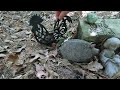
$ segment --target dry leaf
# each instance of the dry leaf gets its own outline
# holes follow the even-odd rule
[[[40,71],[36,73],[36,76],[40,79],[48,79],[48,73],[42,72],[44,71]]]
[[[3,31],[4,30],[0,29],[0,33],[3,33]]]
[[[1,53],[6,51],[5,48],[0,46],[0,53]]]
[[[45,67],[38,65],[40,64],[36,64],[35,62],[36,71],[38,72],[45,69],[43,68]]]
[[[0,58],[3,58],[7,56],[4,54],[0,54]]]
[[[19,59],[15,61],[15,65],[23,65],[24,63],[26,54],[23,52],[21,52],[19,56]]]
[[[52,79],[54,79],[54,77],[58,77],[56,78],[59,79],[59,75],[55,72],[54,71],[49,69],[47,65],[46,67],[45,63],[44,66],[47,72],[49,73],[49,77],[47,78]]]
[[[11,79],[19,79],[23,76],[22,75],[18,75],[20,76],[17,76]]]
[[[11,68],[13,76],[15,76],[16,73],[18,73],[25,68],[26,68],[26,65],[13,65]]]
[[[75,70],[76,71],[77,71],[81,74],[81,78],[84,79],[85,73],[86,75],[85,70],[81,69],[83,68],[76,67]]]
[[[8,61],[6,65],[6,67],[11,68],[11,67],[13,64],[13,62],[9,61]]]
[[[116,78],[120,77],[120,71],[118,72],[113,76],[112,77],[111,79],[118,79]]]
[[[87,66],[87,69],[92,71],[96,71],[96,72],[101,69],[103,69],[103,66],[99,63],[97,62],[99,61],[96,61],[92,62],[94,61],[90,62]]]
[[[58,53],[57,49],[50,51],[48,55],[49,55],[49,58],[52,57],[56,58],[54,57],[56,57]]]
[[[9,54],[7,60],[14,62],[19,59],[19,58],[18,54],[14,53],[10,53],[12,54]]]
[[[72,65],[71,64],[67,59],[63,59],[61,60],[63,65],[66,66]]]
[[[2,46],[6,49],[9,49],[11,47],[7,46]]]
[[[25,35],[33,34],[31,33],[33,32],[29,31],[24,32],[27,34]]]
[[[37,64],[35,64],[36,68],[36,76],[40,79],[48,79],[48,72],[44,72],[44,67]]]
[[[12,34],[11,38],[15,39],[19,38],[17,36],[13,35]]]
[[[22,59],[20,59],[16,61],[15,64],[16,65],[23,65],[24,64],[24,60]]]
[[[40,59],[40,55],[39,54],[35,54],[34,57],[35,58],[33,58],[29,61],[30,63],[38,59],[39,57]]]
[[[0,70],[4,68],[4,65],[2,64],[0,64]]]
[[[10,40],[6,40],[3,42],[13,44],[14,42]]]
[[[25,50],[26,45],[23,46],[16,51],[13,52],[15,53],[20,53],[24,48]]]
[[[96,74],[89,73],[86,77],[86,79],[96,79],[98,78],[94,75]]]
[[[30,79],[27,77],[35,72],[32,70],[29,71],[25,73],[27,74],[25,74],[20,78],[25,79]]]

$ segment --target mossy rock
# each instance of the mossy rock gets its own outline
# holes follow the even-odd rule
[[[97,21],[98,17],[95,13],[88,13],[87,16],[87,22],[91,24],[95,23]]]
[[[107,24],[107,28],[104,27],[100,28],[100,30],[98,33],[97,28],[94,30],[94,32],[97,34],[93,36],[92,37],[91,32],[93,32],[93,29],[92,31],[91,28],[93,25],[103,24],[102,20],[104,19],[102,19],[96,19],[98,20],[94,23],[96,24],[91,24],[87,23],[85,19],[82,20],[79,20],[79,23],[77,29],[77,38],[80,39],[85,40],[89,42],[93,42],[97,44],[101,43],[104,39],[110,38],[114,36],[115,37],[120,38],[120,19],[105,19],[104,18],[105,24],[106,26]]]

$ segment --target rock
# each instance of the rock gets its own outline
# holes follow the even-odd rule
[[[84,20],[79,20],[79,22],[77,30],[77,37],[78,39],[82,39],[87,41],[89,42],[93,42],[97,44],[99,44],[104,40],[109,38],[114,37],[120,38],[120,29],[119,31],[120,25],[120,19],[99,19],[94,23],[96,24],[89,24],[83,19]]]
[[[74,62],[90,62],[91,60],[90,61],[91,58],[99,53],[99,49],[94,48],[94,44],[92,44],[83,40],[76,39],[73,39],[69,40],[63,43],[63,44],[59,49],[60,53],[62,56],[64,58]]]
[[[104,66],[105,70],[105,74],[109,76],[110,77],[111,77],[117,73],[118,73],[118,72],[120,68],[120,56],[116,54],[115,55],[115,50],[120,47],[120,40],[117,38],[114,37],[107,39],[103,45],[105,49],[102,51],[101,51],[100,55],[100,59],[102,63]]]
[[[87,22],[91,24],[95,23],[96,22],[98,18],[96,14],[92,13],[88,13],[87,16]]]
[[[119,70],[119,67],[115,64],[109,61],[108,61],[105,66],[105,74],[110,77],[114,76]]]

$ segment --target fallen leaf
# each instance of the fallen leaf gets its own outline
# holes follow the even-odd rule
[[[5,65],[1,64],[0,65],[0,70],[3,69]]]
[[[61,62],[64,66],[68,66],[72,64],[66,59],[62,59],[61,61],[63,62]]]
[[[92,62],[94,61],[90,62],[87,66],[87,69],[92,71],[96,71],[96,72],[101,69],[103,69],[103,66],[99,63],[97,62],[99,61],[96,61]]]
[[[81,74],[81,79],[84,79],[85,73],[86,75],[85,70],[81,69],[83,68],[76,67],[75,70],[76,71],[80,72],[78,73]]]
[[[120,77],[120,71],[118,72],[113,76],[112,77],[111,79],[118,79],[116,78]]]
[[[0,58],[3,58],[7,56],[4,54],[0,54]]]
[[[16,65],[23,65],[24,64],[24,60],[22,59],[20,59],[16,61],[15,64]]]
[[[54,57],[55,58],[56,57],[58,53],[57,49],[53,50],[48,53],[49,58]]]
[[[26,54],[23,52],[21,52],[19,56],[19,59],[15,61],[15,65],[23,65],[25,60]]]
[[[15,74],[20,73],[22,70],[26,68],[26,65],[13,65],[11,68],[13,76],[15,76]]]
[[[59,79],[59,75],[55,72],[52,70],[48,68],[49,67],[44,64],[44,66],[46,70],[49,74],[49,78],[48,76],[49,79],[55,79],[53,78],[57,79],[55,78]]]
[[[3,42],[13,44],[14,42],[10,40],[6,40]]]
[[[39,57],[40,59],[40,55],[38,54],[33,55],[34,58],[33,58],[29,61],[30,63],[38,59]]]
[[[0,46],[0,53],[5,52],[6,52],[5,48]]]
[[[20,76],[17,76],[11,79],[19,79],[23,76],[22,75],[18,75]]]
[[[86,79],[96,79],[98,78],[94,75],[96,74],[89,73],[86,77]]]
[[[14,53],[12,53],[8,55],[7,60],[14,62],[19,59],[19,58],[18,54]]]
[[[48,79],[48,72],[44,72],[44,67],[37,64],[35,64],[36,68],[36,76],[40,79]]]
[[[24,48],[25,50],[26,45],[23,46],[16,51],[13,52],[15,53],[20,53]]]
[[[16,32],[20,32],[24,30],[20,28],[22,27],[17,27],[19,26],[15,27],[16,31]]]
[[[3,33],[3,31],[4,30],[0,29],[0,33]]]
[[[40,64],[36,64],[35,62],[36,71],[38,72],[45,69],[43,68],[45,67],[38,65]]]
[[[6,67],[11,68],[11,67],[13,64],[13,62],[9,61],[8,62],[7,60]]]
[[[27,34],[25,35],[33,34],[31,33],[33,32],[29,31],[24,32]]]
[[[7,46],[2,46],[6,49],[9,49],[11,47]]]
[[[31,71],[27,71],[24,75],[23,74],[21,78],[24,79],[30,79],[27,77],[35,72],[33,70],[29,70]]]
[[[47,79],[48,73],[42,72],[44,71],[40,71],[36,73],[36,76],[40,79]]]
[[[15,39],[19,38],[17,36],[13,35],[12,34],[11,38]]]
[[[56,45],[58,45],[56,43],[52,43],[52,48],[53,50],[56,49]]]

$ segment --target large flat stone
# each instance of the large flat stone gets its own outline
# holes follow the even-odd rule
[[[95,23],[96,25],[100,24],[104,24],[103,25],[108,27],[106,28],[102,26],[101,27],[103,28],[98,28],[93,31],[92,29],[89,29],[93,27],[93,25],[91,25],[85,22],[85,20],[79,20],[79,22],[77,30],[78,31],[77,38],[82,39],[88,41],[92,42],[90,41],[97,43],[102,41],[106,38],[109,38],[113,36],[120,38],[120,19],[104,19],[105,23],[105,24],[102,23],[103,19],[98,19]]]

